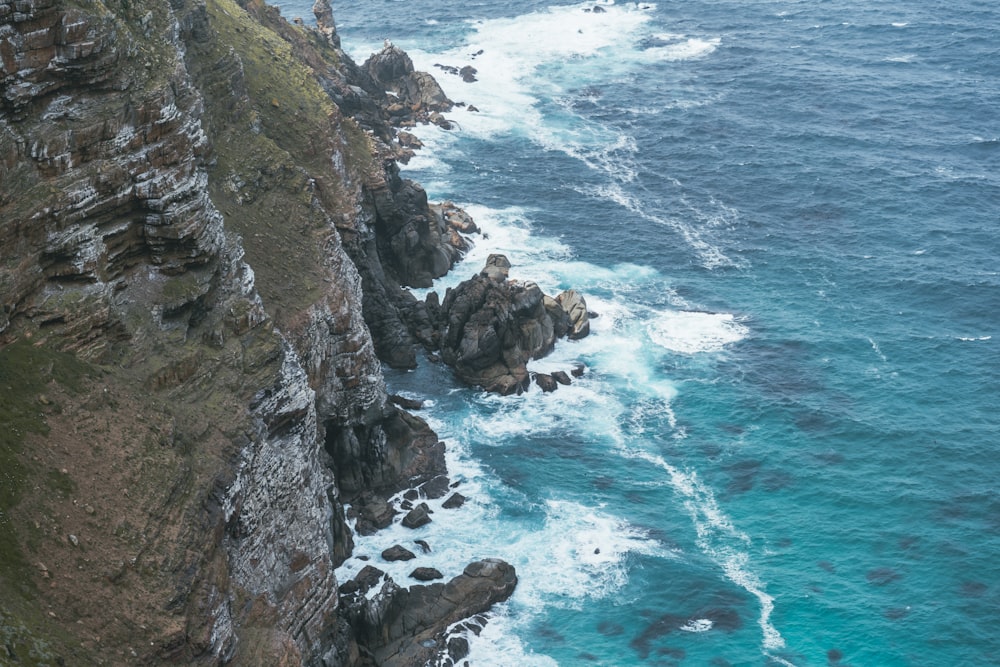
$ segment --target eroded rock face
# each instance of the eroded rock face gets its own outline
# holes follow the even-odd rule
[[[89,463],[94,494],[111,485],[95,511],[121,512],[117,522],[98,523],[76,542],[119,563],[110,574],[88,573],[67,590],[38,585],[43,602],[90,605],[81,625],[57,618],[67,664],[105,658],[108,645],[137,645],[139,664],[218,663],[359,665],[358,626],[406,642],[406,628],[381,627],[398,611],[394,582],[358,617],[342,607],[333,569],[350,554],[353,540],[341,499],[371,499],[360,505],[372,530],[391,522],[394,511],[377,496],[442,477],[443,445],[424,423],[388,403],[378,355],[402,366],[412,362],[414,345],[437,336],[425,307],[398,285],[428,284],[460,257],[475,224],[453,205],[430,206],[419,186],[399,179],[384,88],[341,52],[328,2],[316,3],[321,38],[291,27],[263,3],[176,2],[67,5],[49,0],[0,1],[0,349],[14,342],[67,351],[101,365],[100,376],[123,400],[82,398],[67,407],[67,420],[138,427],[145,441],[79,426],[107,456],[108,467],[96,470],[89,447],[80,446],[63,464]],[[395,90],[427,114],[448,107],[426,76],[410,71],[394,79]],[[512,586],[500,567],[455,591],[475,609]],[[252,98],[277,84],[262,61],[299,80],[271,99]],[[142,618],[142,631],[128,627],[115,636],[116,618]],[[34,508],[4,507],[29,526]],[[435,608],[431,616],[449,619],[466,607]],[[43,642],[54,640],[48,628],[36,627]],[[0,608],[8,595],[0,580]]]

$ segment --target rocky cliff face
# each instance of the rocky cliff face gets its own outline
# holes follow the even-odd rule
[[[416,185],[400,179],[394,160],[401,155],[383,85],[340,53],[328,5],[318,4],[319,31],[288,24],[263,3],[225,0],[148,2],[0,0],[0,415],[9,426],[0,442],[0,658],[15,664],[178,664],[343,665],[407,663],[414,655],[397,651],[407,633],[360,631],[355,619],[373,615],[344,610],[333,570],[353,548],[342,499],[416,485],[443,473],[442,447],[427,426],[388,403],[377,352],[396,366],[414,363],[416,342],[431,331],[425,308],[399,286],[424,283],[447,270],[461,253],[461,238]],[[419,628],[429,634],[461,617],[450,608]],[[512,572],[476,606],[510,595]],[[407,600],[394,594],[389,607],[404,615]]]

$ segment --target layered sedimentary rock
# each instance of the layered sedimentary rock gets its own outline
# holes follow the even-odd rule
[[[121,3],[0,0],[0,403],[11,426],[0,439],[0,623],[6,656],[30,656],[40,664],[369,664],[372,650],[342,606],[333,570],[352,548],[342,499],[390,492],[443,474],[443,446],[424,423],[389,404],[377,353],[404,342],[395,364],[410,364],[425,313],[399,284],[419,284],[448,269],[462,251],[461,238],[415,185],[399,180],[386,94],[374,79],[340,52],[328,4],[319,3],[320,30],[291,25],[263,3],[225,0]]]

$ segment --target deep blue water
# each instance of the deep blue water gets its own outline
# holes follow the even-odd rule
[[[535,280],[549,294],[575,286],[598,314],[591,338],[561,345],[540,369],[587,363],[587,376],[554,394],[499,399],[459,386],[437,365],[387,376],[392,389],[433,402],[425,415],[450,445],[450,465],[472,502],[457,511],[440,510],[424,531],[440,570],[453,575],[471,558],[500,555],[518,567],[520,588],[473,643],[472,665],[1000,665],[1000,230],[1000,9],[986,1],[891,3],[703,0],[649,4],[578,4],[371,0],[333,6],[344,45],[360,63],[388,37],[408,51],[419,68],[434,72],[451,97],[481,109],[451,113],[460,130],[421,129],[427,147],[406,171],[436,198],[464,203],[489,235],[437,290],[477,272],[489,251],[509,254],[513,277]],[[395,528],[359,544],[357,554],[373,554],[414,534]],[[474,64],[481,80],[470,85],[433,67]],[[287,3],[284,14],[309,16],[308,6]],[[342,576],[364,564],[351,559]]]

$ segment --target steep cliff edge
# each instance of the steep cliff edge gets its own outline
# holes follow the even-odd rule
[[[429,428],[388,403],[376,350],[396,365],[413,364],[422,306],[398,286],[424,282],[454,261],[441,262],[443,216],[434,215],[417,185],[400,180],[379,86],[339,52],[331,23],[317,31],[287,24],[272,9],[255,2],[177,0],[171,3],[32,0],[0,0],[0,416],[6,425],[0,438],[0,661],[15,664],[370,664],[381,645],[360,635],[342,606],[333,569],[352,549],[341,497],[396,490],[442,473],[441,446]]]

